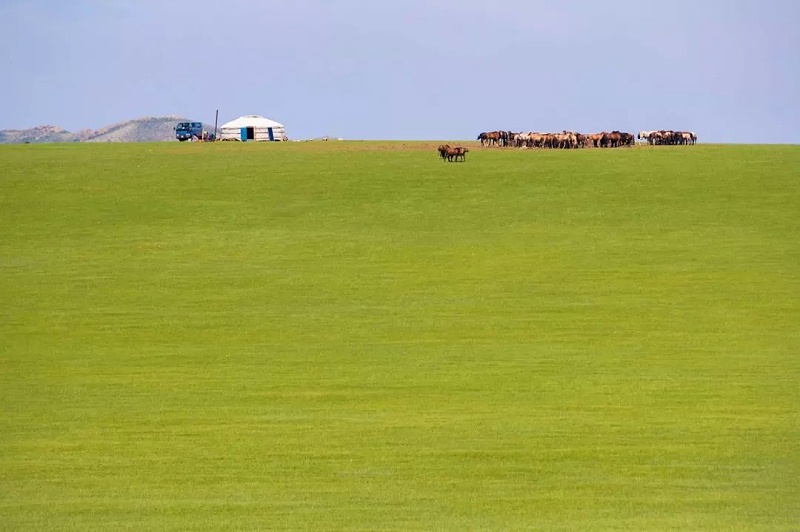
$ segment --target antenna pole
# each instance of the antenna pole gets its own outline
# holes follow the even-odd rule
[[[215,120],[214,137],[216,141],[217,135],[218,126],[217,128],[218,121],[218,116],[219,112],[217,108],[215,116]]]

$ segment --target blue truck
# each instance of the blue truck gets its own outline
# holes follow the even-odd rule
[[[188,140],[190,140],[194,137],[201,140],[203,133],[203,124],[200,122],[179,122],[175,128],[176,139],[182,142]]]

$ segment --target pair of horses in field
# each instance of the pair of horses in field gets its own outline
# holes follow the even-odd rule
[[[452,162],[465,161],[466,154],[470,150],[467,148],[458,146],[456,147],[452,147],[446,144],[445,145],[441,145],[437,148],[440,158],[444,161]]]

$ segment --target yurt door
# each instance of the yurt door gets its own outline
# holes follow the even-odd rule
[[[240,140],[242,141],[246,141],[247,139],[247,129],[249,128],[243,127],[242,127],[240,131]]]
[[[274,141],[274,137],[273,128],[271,127],[268,128],[268,133],[269,141]]]

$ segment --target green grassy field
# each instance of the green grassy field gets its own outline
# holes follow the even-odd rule
[[[465,164],[442,163],[428,143],[347,143],[56,145],[0,146],[0,530],[257,530],[518,530],[787,530],[800,528],[800,146],[711,146],[559,151],[472,149]]]

